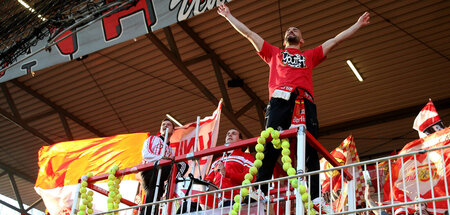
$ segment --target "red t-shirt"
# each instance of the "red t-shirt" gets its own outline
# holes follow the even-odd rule
[[[288,86],[295,88],[298,87],[308,91],[313,97],[312,72],[311,70],[327,58],[323,54],[322,45],[312,49],[304,51],[293,48],[289,48],[282,50],[277,47],[271,45],[265,41],[264,42],[263,47],[259,53],[260,57],[270,66],[270,73],[268,85],[269,89],[269,99],[271,98],[272,94],[277,87]]]

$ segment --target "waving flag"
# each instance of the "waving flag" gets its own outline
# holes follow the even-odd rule
[[[320,177],[322,186],[322,192],[331,192],[331,198],[333,198],[333,210],[337,212],[341,212],[344,206],[348,200],[348,188],[346,180],[344,180],[344,184],[342,184],[342,176],[339,171],[329,172],[321,173]],[[359,158],[353,136],[350,135],[335,149],[330,154],[342,165],[346,165],[359,162]],[[352,168],[347,168],[348,172],[353,175],[356,185],[355,189],[356,193],[356,205],[360,205],[364,200],[364,179],[362,170],[360,166],[359,166],[353,170]],[[321,169],[327,169],[334,167],[328,162],[323,157],[320,161]]]
[[[148,137],[148,133],[138,133],[134,134],[126,134],[107,137],[65,142],[58,143],[50,146],[45,146],[40,149],[38,164],[40,168],[35,186],[36,191],[42,198],[51,215],[62,214],[70,210],[73,200],[73,193],[80,178],[88,172],[92,172],[95,175],[106,173],[111,169],[113,165],[118,165],[121,169],[131,167],[139,164],[142,160],[141,150],[144,140]],[[138,187],[138,183],[134,175],[128,175],[123,177],[119,190],[124,199],[134,200]],[[106,211],[106,197],[98,193],[94,192],[93,200],[93,206],[94,212]],[[104,189],[108,189],[106,181],[95,183]]]
[[[200,120],[199,135],[197,150],[198,151],[217,146],[216,145],[219,131],[220,117],[222,106],[222,99],[219,103],[217,108],[212,115],[204,118]],[[194,151],[195,143],[195,139],[196,121],[185,125],[181,127],[177,127],[174,132],[170,139],[171,146],[174,150],[176,156],[186,154]],[[193,173],[196,178],[204,178],[206,173],[210,166],[212,161],[212,156],[208,156],[203,158],[199,160],[201,174],[196,167],[195,174]],[[188,170],[190,173],[194,165],[191,160],[188,167],[192,168]]]
[[[444,129],[444,126],[437,112],[433,103],[430,99],[426,106],[421,110],[419,114],[416,118],[413,125],[413,128],[419,132],[420,139],[421,138],[422,138],[437,131]]]
[[[395,163],[391,165],[391,170],[392,184],[388,176],[384,186],[384,200],[386,204],[404,202],[410,202],[416,200],[418,197],[428,199],[446,196],[445,179],[450,180],[450,147],[442,150],[438,150],[416,155],[416,159],[412,156],[403,157],[403,163],[399,158]],[[438,131],[424,138],[418,139],[407,144],[399,153],[400,154],[422,150],[435,148],[450,144],[450,128],[445,128],[444,130]],[[447,201],[440,201],[435,202],[436,208],[436,214],[443,214],[448,208]],[[433,202],[429,202],[427,205],[429,213],[434,213]],[[450,194],[450,188],[446,191]]]

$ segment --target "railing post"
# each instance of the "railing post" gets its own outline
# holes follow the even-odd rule
[[[75,193],[74,191],[73,198],[72,197],[73,201],[71,212],[71,215],[75,215],[75,211],[76,212],[79,200],[79,194],[81,186],[81,182],[79,182],[76,186]]]
[[[302,124],[298,129],[297,134],[297,174],[303,174],[305,169],[305,160],[306,138],[306,125]],[[295,189],[296,201],[296,214],[304,214],[304,207],[301,196],[298,189]],[[306,187],[306,182],[303,177],[301,177],[297,180],[299,181],[298,185],[305,185]]]
[[[169,193],[168,199],[172,199],[174,196],[175,191],[175,187],[177,172],[177,164],[175,163],[173,163],[172,168],[172,172],[170,184]],[[171,201],[169,202],[168,203],[168,213],[166,214],[171,215],[172,213],[173,206],[174,206],[172,201]]]
[[[351,181],[347,181],[348,191],[348,211],[352,211],[356,210],[356,196],[355,198],[356,193],[355,184],[356,183],[355,176]],[[355,175],[355,167],[352,167],[353,173],[352,171],[352,175]],[[352,213],[350,214],[354,214],[356,213]]]

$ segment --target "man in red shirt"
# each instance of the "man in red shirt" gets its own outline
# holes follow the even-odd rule
[[[254,158],[250,153],[242,152],[245,150],[239,149],[235,149],[224,154],[213,162],[210,171],[205,179],[213,183],[222,189],[241,185],[244,179],[245,175],[249,172],[249,168],[253,166]],[[235,129],[231,129],[227,132],[225,144],[231,144],[241,140],[242,136],[241,136],[240,132]],[[239,194],[239,189],[235,189],[237,190],[233,190],[233,196],[231,196],[231,191],[224,192],[224,196],[219,198],[219,207],[224,206],[222,207],[229,206],[234,195]]]
[[[318,124],[315,107],[312,80],[312,69],[325,60],[328,53],[340,43],[354,35],[360,28],[368,24],[370,18],[369,13],[365,13],[360,17],[356,23],[333,38],[329,39],[321,45],[311,50],[300,50],[304,43],[301,31],[295,27],[290,27],[286,30],[284,40],[285,50],[271,45],[265,41],[257,34],[231,15],[229,8],[224,5],[220,5],[218,9],[218,13],[225,18],[238,32],[249,40],[263,60],[269,65],[270,69],[269,80],[268,84],[269,90],[269,103],[266,113],[266,127],[271,127],[278,130],[282,130],[298,126],[301,124],[306,124],[307,129],[313,136],[317,137],[318,128]],[[262,181],[270,179],[276,162],[282,149],[274,149],[272,144],[265,144],[263,165],[259,170],[256,181]],[[306,170],[313,171],[320,169],[319,161],[317,153],[309,144],[306,144]],[[309,188],[312,200],[319,196],[319,176],[313,174]],[[262,191],[267,195],[267,186],[263,186]],[[304,109],[306,115],[302,115]]]

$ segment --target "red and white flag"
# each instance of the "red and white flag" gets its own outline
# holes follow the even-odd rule
[[[348,188],[346,180],[342,180],[342,175],[337,171],[331,172],[320,173],[320,178],[322,186],[322,193],[331,193],[330,197],[333,198],[333,210],[337,212],[341,212],[347,203],[348,199]],[[335,149],[330,153],[341,165],[346,165],[359,162],[359,158],[355,143],[352,135],[350,135]],[[360,205],[364,200],[364,178],[362,168],[359,166],[354,169],[352,168],[347,168],[347,171],[352,174],[356,183],[355,191],[356,205]],[[321,170],[334,167],[324,158],[321,158],[320,162]],[[341,182],[344,181],[344,184]]]
[[[198,151],[217,146],[216,145],[219,132],[220,117],[222,106],[222,99],[219,103],[217,108],[212,115],[204,118],[200,120],[199,135],[197,150]],[[180,127],[175,128],[174,132],[170,139],[171,146],[175,153],[175,156],[182,155],[194,152],[195,142],[195,138],[196,122],[193,122]],[[189,170],[187,171],[193,173],[196,178],[204,178],[206,173],[210,166],[212,161],[212,156],[207,156],[209,157],[204,157],[199,160],[200,168],[201,173],[198,172],[198,168],[196,167],[194,172],[191,171],[194,165],[193,161],[189,161]]]
[[[446,187],[445,182],[449,183],[450,175],[450,148],[433,151],[413,156],[407,156],[402,159],[398,159],[391,164],[390,175],[386,179],[384,186],[384,195],[383,204],[399,203],[404,202],[410,202],[415,201],[418,197],[428,199],[442,197],[446,197]],[[446,128],[423,138],[418,139],[407,144],[399,153],[400,155],[410,152],[435,148],[450,144],[450,128]],[[448,209],[447,201],[427,202],[427,209],[430,213],[441,215]],[[450,193],[450,186],[447,186],[447,193]],[[434,211],[434,204],[436,208],[436,213]],[[390,178],[392,176],[392,184]]]
[[[437,112],[433,103],[430,98],[430,100],[426,105],[420,112],[416,118],[413,125],[413,128],[419,132],[420,139],[421,138],[422,138],[437,131],[444,129],[444,126]]]

